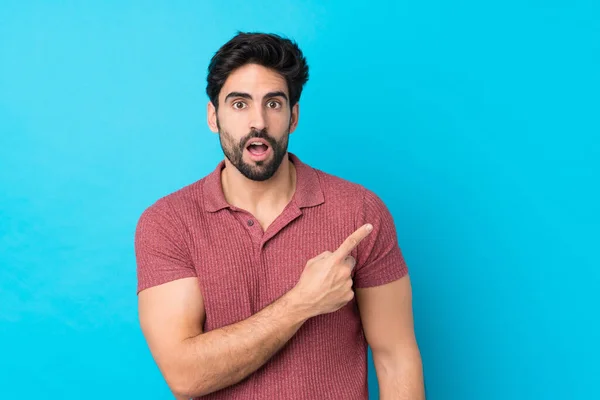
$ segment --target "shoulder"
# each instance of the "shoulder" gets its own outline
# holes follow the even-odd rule
[[[363,184],[346,179],[328,172],[313,168],[319,178],[324,197],[335,205],[353,205],[359,208],[364,207],[365,203],[382,202],[380,198],[374,191]]]
[[[187,219],[191,215],[196,214],[203,210],[202,189],[205,177],[175,191],[158,198],[143,210],[139,218],[138,224],[148,221],[158,220],[162,222],[168,221],[172,224],[179,224]]]
[[[386,229],[395,230],[395,226],[394,219],[389,208],[380,195],[366,185],[352,181],[318,169],[313,168],[318,176],[325,200],[326,208],[332,216],[342,216],[344,221],[348,218],[354,221],[355,228],[367,222],[379,227]]]

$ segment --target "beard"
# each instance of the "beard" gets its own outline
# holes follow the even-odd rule
[[[269,135],[266,129],[259,131],[253,130],[242,138],[237,143],[227,131],[222,130],[219,125],[219,135],[221,147],[228,160],[247,178],[254,181],[264,181],[270,179],[278,169],[282,162],[287,152],[289,137],[289,129],[279,141]],[[263,161],[254,161],[248,164],[242,157],[249,139],[261,138],[267,141],[272,150],[273,157]]]

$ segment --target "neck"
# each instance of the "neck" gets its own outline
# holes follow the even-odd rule
[[[250,212],[254,214],[260,213],[265,210],[282,209],[289,203],[295,191],[296,183],[296,170],[287,153],[278,169],[270,179],[263,181],[254,181],[247,178],[238,171],[225,156],[225,167],[221,173],[221,181],[224,194],[226,201],[233,206]]]

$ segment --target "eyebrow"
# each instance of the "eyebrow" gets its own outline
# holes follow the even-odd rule
[[[226,101],[230,98],[235,97],[239,97],[248,99],[252,100],[252,96],[250,94],[243,92],[231,92],[225,97],[225,101]],[[276,97],[281,97],[288,101],[288,97],[287,96],[284,92],[280,91],[275,91],[273,92],[269,92],[263,97],[267,98]]]

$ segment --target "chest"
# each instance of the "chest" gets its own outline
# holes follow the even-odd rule
[[[278,210],[274,211],[270,210],[271,211],[259,213],[257,212],[253,214],[257,222],[265,233],[273,223],[281,214],[282,210]]]
[[[293,288],[298,281],[308,260],[327,250],[333,252],[353,229],[352,223],[345,227],[339,224],[333,224],[325,218],[305,213],[305,214],[288,216],[286,220],[274,219],[265,232],[256,220],[247,215],[227,215],[228,220],[202,226],[203,233],[195,247],[193,259],[204,301],[206,318],[204,327],[207,331],[243,320],[258,312]]]

